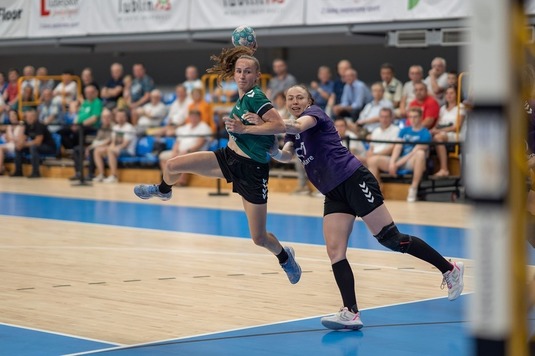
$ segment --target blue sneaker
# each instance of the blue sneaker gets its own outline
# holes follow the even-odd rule
[[[152,184],[154,185],[138,185],[134,187],[134,191],[135,195],[142,199],[148,199],[153,197],[157,197],[164,201],[171,199],[172,195],[172,191],[171,191],[167,193],[161,193],[158,188],[158,185]]]
[[[280,265],[286,273],[291,284],[296,284],[300,279],[302,273],[301,268],[295,259],[295,253],[293,247],[283,247],[285,251],[286,251],[288,255],[288,260],[284,263]]]

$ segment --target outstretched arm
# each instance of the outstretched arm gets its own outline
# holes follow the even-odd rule
[[[234,118],[224,117],[223,119],[226,127],[229,132],[237,133],[241,134],[266,135],[285,133],[284,121],[276,110],[273,107],[261,116],[262,125],[245,125],[238,116],[234,115]],[[247,115],[257,115],[253,113],[247,113],[243,119],[248,119]]]

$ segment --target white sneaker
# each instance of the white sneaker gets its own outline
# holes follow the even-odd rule
[[[410,187],[408,192],[407,201],[408,202],[415,202],[417,199],[417,188],[414,188]]]
[[[113,175],[111,175],[109,176],[102,181],[105,183],[117,183],[118,181],[117,177]]]
[[[345,329],[358,330],[362,328],[363,324],[360,318],[360,312],[354,313],[349,311],[347,307],[342,307],[340,311],[335,314],[331,316],[323,317],[321,320],[322,325],[329,329],[336,330]]]
[[[103,174],[101,174],[97,175],[96,177],[94,177],[92,181],[97,182],[103,182],[105,178]]]
[[[463,276],[464,274],[464,266],[463,262],[452,262],[453,269],[443,274],[443,280],[441,286],[442,290],[447,284],[448,290],[448,298],[450,301],[454,300],[460,296],[463,290],[464,286]]]

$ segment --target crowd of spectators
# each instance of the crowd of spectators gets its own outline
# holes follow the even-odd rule
[[[186,151],[206,149],[214,135],[222,133],[221,117],[226,114],[225,105],[237,100],[237,85],[232,81],[223,82],[209,90],[201,80],[198,67],[191,65],[184,69],[184,81],[176,86],[173,93],[163,93],[142,63],[133,64],[129,75],[120,63],[112,63],[108,80],[95,80],[91,68],[84,68],[77,77],[71,70],[65,70],[57,80],[50,79],[46,68],[24,67],[22,73],[24,80],[19,84],[20,71],[13,68],[4,73],[0,71],[0,121],[5,125],[0,151],[0,174],[5,174],[4,157],[11,155],[19,158],[28,153],[32,163],[39,162],[39,156],[51,150],[34,148],[51,142],[48,135],[44,137],[41,129],[36,129],[38,123],[61,138],[62,154],[71,154],[75,160],[85,157],[90,161],[89,175],[97,181],[113,183],[118,181],[117,167],[119,157],[136,155],[136,140],[142,135],[177,138],[172,149],[157,153],[161,162]],[[400,126],[410,127],[413,131],[427,130],[421,137],[429,137],[438,142],[463,140],[464,107],[459,108],[462,118],[457,120],[457,74],[446,70],[446,60],[435,57],[425,78],[423,66],[417,64],[410,66],[408,72],[409,81],[403,84],[396,76],[394,67],[386,62],[379,67],[376,81],[369,85],[358,79],[358,71],[349,60],[339,60],[334,79],[329,66],[319,65],[315,78],[309,82],[309,88],[316,104],[326,111],[335,121],[343,142],[350,142],[348,147],[365,165],[373,164],[371,171],[378,175],[381,170],[396,174],[391,169],[398,153],[395,144],[376,143],[364,144],[356,139],[389,140],[394,141],[409,140],[400,130]],[[290,71],[285,60],[277,57],[272,63],[272,75],[265,92],[284,119],[291,117],[285,107],[285,89],[300,82]],[[445,145],[436,148],[440,167],[436,173],[438,177],[449,176]],[[420,108],[421,124],[413,124],[409,113],[415,114],[414,107]],[[306,191],[306,178],[300,170],[301,183],[297,191]],[[39,177],[39,169],[33,164],[32,176]],[[105,177],[105,164],[109,166],[109,176]],[[428,156],[429,147],[419,147]],[[16,167],[15,175],[21,175],[20,165]],[[22,146],[19,142],[33,142],[34,143]],[[402,158],[406,150],[401,149],[399,154]],[[185,177],[181,184],[188,184]],[[77,180],[79,172],[72,178]]]

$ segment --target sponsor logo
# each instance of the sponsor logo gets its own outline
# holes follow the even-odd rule
[[[367,186],[365,182],[358,184],[365,196],[368,202],[372,203],[374,202],[374,198],[372,195],[372,193]]]
[[[226,7],[243,7],[258,6],[275,5],[282,4],[286,1],[284,0],[223,0],[223,6]]]
[[[171,0],[119,0],[119,13],[141,13],[161,11],[171,11]]]
[[[0,8],[0,20],[4,22],[20,20],[22,15],[23,10],[21,9],[8,10],[8,9],[1,7]]]
[[[80,0],[41,0],[40,5],[40,16],[45,17],[57,15],[61,16],[62,15],[72,15],[78,13],[78,11]]]

